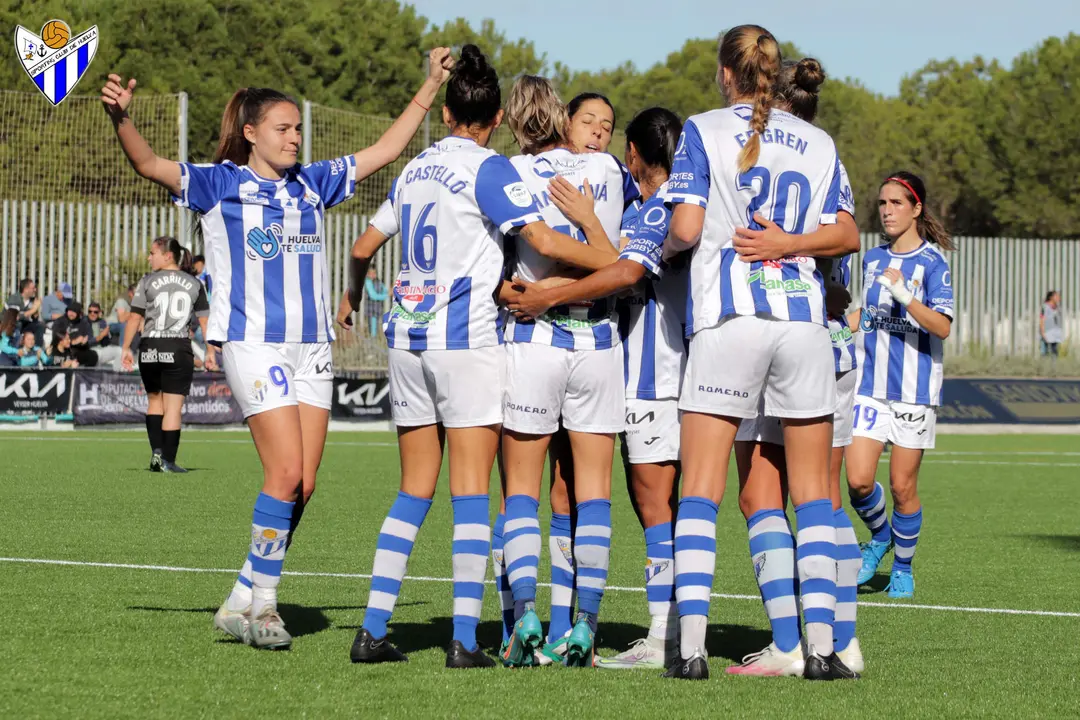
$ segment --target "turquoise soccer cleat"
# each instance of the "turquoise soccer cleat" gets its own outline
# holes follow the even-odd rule
[[[513,632],[500,653],[503,664],[508,667],[527,667],[535,664],[535,652],[543,643],[543,633],[542,626],[534,610],[529,609],[515,625]]]
[[[872,541],[860,544],[862,559],[862,565],[857,578],[857,584],[860,585],[867,583],[875,574],[883,558],[893,546],[892,541],[882,542],[870,540]]]
[[[581,618],[576,623],[567,641],[565,664],[569,667],[595,667],[594,634],[587,619]]]
[[[887,588],[888,597],[897,599],[914,598],[914,584],[913,575],[910,571],[900,570],[895,570],[891,573],[890,582]]]

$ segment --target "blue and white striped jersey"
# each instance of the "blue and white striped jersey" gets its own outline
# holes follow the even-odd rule
[[[397,228],[379,227],[401,231],[402,266],[393,288],[391,309],[385,317],[384,330],[389,347],[410,350],[461,349],[480,348],[500,344],[494,295],[503,278],[503,235],[516,228],[542,220],[530,192],[507,158],[466,138],[450,136],[435,143],[408,164],[389,192]]]
[[[557,231],[587,243],[583,232],[564,215],[550,199],[547,191],[550,180],[561,175],[580,190],[588,180],[594,194],[594,209],[609,239],[618,248],[623,215],[627,207],[638,195],[637,187],[629,173],[613,156],[603,153],[576,154],[561,148],[530,156],[521,154],[511,160],[530,190],[547,224]],[[554,307],[533,322],[519,324],[513,316],[507,318],[505,337],[507,342],[533,342],[567,349],[596,350],[614,347],[619,343],[618,322],[613,300],[605,298],[590,302]],[[555,275],[558,263],[541,255],[519,237],[515,244],[517,259],[514,274],[530,282]]]
[[[887,243],[868,251],[863,261],[863,303],[856,343],[859,376],[856,393],[876,399],[935,406],[940,405],[943,376],[943,340],[924,330],[876,279],[888,267],[899,269],[914,297],[932,309],[953,318],[954,297],[949,267],[944,255],[936,246],[924,241],[918,249],[902,254],[893,253]]]
[[[852,371],[856,366],[855,340],[844,316],[835,317],[828,315],[828,325],[833,347],[835,366],[835,372],[840,373]],[[846,288],[850,286],[850,255],[838,259],[833,262],[830,281],[834,284],[840,285]]]
[[[181,190],[175,204],[200,213],[207,260],[205,270],[214,281],[207,340],[214,342],[321,343],[333,341],[333,311],[323,230],[324,210],[352,197],[355,190],[355,162],[352,154],[336,159],[292,167],[279,181],[262,178],[247,166],[238,166],[228,161],[218,164],[181,163]]]
[[[814,322],[825,326],[823,282],[812,257],[788,257],[778,261],[743,263],[732,246],[736,227],[759,227],[752,217],[756,211],[791,233],[799,234],[836,220],[843,182],[834,142],[824,131],[783,111],[772,109],[756,166],[741,174],[738,169],[738,154],[750,136],[749,123],[753,108],[741,104],[691,117],[685,122],[664,196],[667,203],[693,203],[706,209],[702,236],[692,255],[687,334],[718,325],[725,316],[767,313],[781,320]]]
[[[686,358],[685,319],[689,253],[683,253],[666,263],[662,260],[663,246],[668,234],[670,212],[658,192],[644,204],[630,226],[630,241],[620,254],[620,259],[632,260],[645,266],[650,276],[632,296],[623,301],[619,316],[621,337],[623,342],[626,398],[649,400],[679,398]]]

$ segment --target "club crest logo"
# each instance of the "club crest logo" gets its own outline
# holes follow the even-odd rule
[[[645,580],[646,584],[669,568],[671,561],[663,560],[655,562],[648,560],[645,569]]]
[[[761,574],[765,567],[767,554],[765,553],[760,553],[759,555],[753,558],[755,577],[760,578]]]
[[[93,26],[75,37],[65,21],[53,19],[44,24],[40,36],[21,26],[16,27],[14,39],[17,53],[24,70],[39,90],[54,106],[58,106],[72,91],[85,74],[96,53],[98,42],[97,26]]]
[[[571,543],[568,538],[556,537],[556,543],[561,553],[568,564],[573,566],[573,557]]]

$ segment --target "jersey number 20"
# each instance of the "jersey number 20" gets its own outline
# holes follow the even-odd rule
[[[811,198],[811,191],[808,179],[801,173],[792,170],[781,172],[773,182],[769,169],[756,165],[737,177],[737,186],[739,190],[757,190],[757,195],[752,199],[747,208],[747,220],[749,229],[760,230],[765,229],[752,217],[772,199],[770,220],[789,233],[800,234],[804,232],[804,225]],[[787,216],[791,193],[794,189],[796,196],[794,201],[796,214],[793,222]]]

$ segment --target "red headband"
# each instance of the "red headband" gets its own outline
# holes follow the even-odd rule
[[[910,191],[914,197],[917,204],[921,204],[922,201],[918,194],[908,182],[898,177],[889,177],[885,182],[895,182],[900,184]]]

